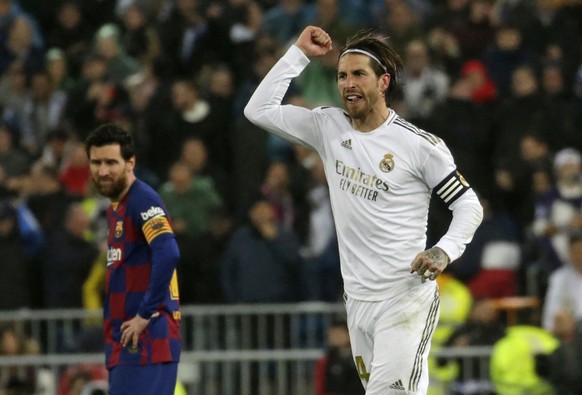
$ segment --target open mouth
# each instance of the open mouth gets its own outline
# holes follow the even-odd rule
[[[360,95],[354,94],[350,94],[345,96],[345,100],[350,103],[355,103],[361,100],[362,100],[363,97]]]

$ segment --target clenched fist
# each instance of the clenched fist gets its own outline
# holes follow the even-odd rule
[[[328,33],[327,33],[321,28],[314,26],[307,26],[300,35],[295,44],[307,57],[316,56],[323,56],[332,49],[332,41]]]

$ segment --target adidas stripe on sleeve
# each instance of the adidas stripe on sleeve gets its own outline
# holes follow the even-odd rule
[[[462,175],[456,170],[451,173],[440,183],[433,189],[439,197],[443,200],[443,202],[449,205],[453,203],[471,187],[469,185]]]

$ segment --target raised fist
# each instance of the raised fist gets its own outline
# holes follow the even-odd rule
[[[321,28],[314,26],[307,26],[300,35],[295,44],[307,56],[323,56],[332,49],[332,41],[329,35]]]

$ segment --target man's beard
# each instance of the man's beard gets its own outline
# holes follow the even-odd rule
[[[111,178],[111,182],[106,184],[102,184],[100,179],[93,179],[94,184],[99,193],[108,198],[115,200],[120,197],[121,193],[124,191],[127,186],[127,178],[124,174],[116,180]]]
[[[352,120],[356,120],[361,121],[365,120],[371,109],[367,106],[363,108],[356,108],[358,109],[352,108],[354,107],[348,108],[346,106],[346,111]]]
[[[362,96],[362,102],[357,105],[358,106],[349,105],[349,103],[346,99],[344,102],[344,108],[352,120],[356,120],[363,121],[367,116],[370,112],[372,107],[365,96]]]

